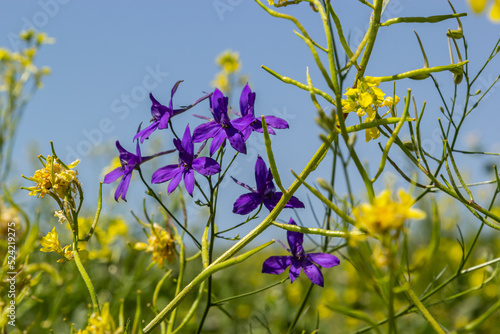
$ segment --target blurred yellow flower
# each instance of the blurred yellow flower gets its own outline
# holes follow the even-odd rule
[[[488,15],[490,20],[496,23],[500,23],[500,0],[493,0],[493,3],[489,6],[488,7]],[[473,11],[478,14],[483,12],[491,1],[485,0],[469,0],[469,3]]]
[[[55,161],[54,156],[47,156],[44,168],[36,171],[33,177],[24,177],[27,179],[37,183],[36,186],[25,188],[24,189],[30,190],[29,196],[34,195],[43,198],[46,194],[51,193],[62,199],[66,197],[68,190],[76,193],[76,188],[79,183],[77,176],[78,172],[72,169],[78,165],[79,161],[78,159],[67,166],[65,166]]]
[[[239,53],[238,52],[234,52],[231,50],[226,50],[219,55],[218,55],[216,59],[216,63],[225,73],[230,74],[236,72],[240,70],[241,64],[239,57]]]
[[[88,326],[83,330],[79,330],[76,334],[111,334],[115,333],[115,329],[116,325],[110,313],[109,307],[109,303],[105,303],[102,308],[100,315],[96,313],[92,313],[88,321]]]
[[[151,229],[150,227],[150,233],[147,243],[139,242],[134,245],[134,249],[147,252],[151,252],[153,257],[152,259],[154,263],[157,263],[159,267],[163,267],[166,261],[172,264],[176,256],[175,247],[175,241],[171,233],[167,231],[157,224],[155,223]]]
[[[11,207],[7,207],[1,199],[0,201],[0,236],[5,237],[8,235],[9,227],[11,228],[14,227],[19,234],[21,225],[21,220],[18,212],[15,208]],[[14,226],[11,224],[14,223]]]
[[[223,93],[228,94],[228,93],[230,89],[230,84],[229,79],[227,73],[223,72],[219,72],[221,73],[217,73],[214,79],[211,83],[212,86],[217,88],[223,92]]]
[[[410,195],[403,190],[398,191],[399,198],[398,202],[393,199],[389,190],[385,190],[377,196],[376,196],[372,203],[365,203],[353,209],[353,214],[360,227],[371,233],[378,234],[383,234],[391,230],[398,230],[402,228],[406,219],[422,219],[426,216],[424,212],[418,209],[412,209],[414,202]]]

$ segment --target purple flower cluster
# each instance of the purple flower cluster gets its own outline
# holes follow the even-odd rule
[[[253,132],[263,133],[262,120],[255,117],[254,107],[256,95],[247,84],[243,89],[239,100],[240,113],[233,112],[239,117],[230,120],[228,113],[228,99],[218,88],[189,105],[178,109],[173,108],[173,97],[182,81],[178,81],[171,90],[169,106],[162,105],[151,93],[151,124],[136,133],[132,140],[137,140],[135,154],[124,149],[117,140],[116,144],[119,154],[121,166],[108,173],[104,178],[104,183],[111,183],[121,178],[114,197],[117,202],[120,197],[125,201],[133,171],[140,170],[141,164],[155,157],[177,151],[178,155],[178,162],[157,169],[152,175],[151,182],[157,184],[169,181],[168,194],[172,193],[183,179],[186,191],[193,197],[194,188],[199,184],[195,181],[195,172],[208,177],[221,172],[222,155],[218,154],[216,159],[212,158],[216,152],[225,148],[226,141],[238,152],[247,154],[246,141]],[[323,253],[305,253],[302,247],[303,234],[287,231],[290,256],[273,256],[264,261],[262,273],[279,274],[290,267],[289,274],[292,282],[299,276],[301,269],[314,284],[323,286],[323,277],[317,265],[328,267],[339,265],[339,259],[332,255]],[[197,116],[209,121],[196,127],[192,135],[188,124],[181,139],[177,137],[172,128],[174,149],[149,156],[142,156],[139,141],[142,145],[156,130],[162,130],[172,126],[172,118],[197,105],[205,99],[209,99],[209,107],[213,118]],[[233,206],[233,213],[244,215],[264,206],[271,212],[284,195],[277,191],[273,181],[273,175],[259,155],[255,165],[255,189],[233,178],[236,183],[250,191],[238,197]],[[284,120],[273,116],[265,116],[269,133],[275,135],[274,129],[287,129],[289,124]],[[284,208],[304,208],[304,204],[297,198],[292,196]],[[210,138],[211,142],[208,157],[199,156]],[[202,143],[195,154],[194,143]],[[292,219],[289,224],[295,224]]]

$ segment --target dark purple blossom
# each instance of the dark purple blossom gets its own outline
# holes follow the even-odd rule
[[[126,195],[129,185],[133,170],[137,168],[141,163],[151,158],[152,157],[141,157],[139,142],[137,142],[136,150],[136,154],[131,153],[127,151],[120,145],[119,141],[116,141],[116,146],[119,152],[119,158],[122,166],[117,168],[105,175],[103,182],[107,184],[112,183],[122,176],[122,178],[115,192],[115,199],[117,202],[120,197],[126,201]]]
[[[214,159],[207,157],[198,157],[194,153],[193,139],[192,139],[189,126],[187,126],[184,134],[182,140],[174,139],[173,142],[179,153],[179,163],[174,165],[167,165],[155,171],[152,176],[152,183],[162,183],[171,180],[167,189],[169,194],[174,191],[184,176],[184,182],[187,192],[192,196],[195,183],[194,171],[206,176],[212,175],[220,172],[220,166]]]
[[[245,140],[249,137],[252,131],[263,132],[261,119],[255,117],[254,110],[254,105],[255,101],[256,93],[252,92],[248,84],[246,84],[242,91],[240,98],[240,110],[242,119],[248,118],[252,119],[251,120],[250,124],[246,125],[247,121],[240,126],[237,123],[236,127],[241,131],[244,136]],[[268,132],[274,135],[275,133],[272,128],[279,129],[285,129],[289,127],[288,123],[284,120],[280,118],[273,116],[265,116],[266,123],[268,127]]]
[[[163,105],[157,101],[150,92],[150,97],[152,104],[151,109],[151,113],[153,117],[150,125],[141,131],[140,131],[134,136],[133,140],[140,138],[141,143],[151,135],[156,129],[160,129],[160,130],[168,128],[168,124],[170,120],[173,116],[177,115],[191,108],[203,100],[210,96],[210,94],[206,95],[199,99],[189,106],[178,109],[173,109],[173,104],[172,100],[175,93],[182,80],[177,82],[176,82],[174,86],[171,91],[171,98],[168,107]]]
[[[225,145],[226,139],[228,139],[232,147],[239,152],[246,154],[246,150],[245,139],[243,135],[237,128],[243,128],[252,122],[252,117],[244,117],[231,121],[228,116],[227,110],[228,104],[228,100],[219,89],[215,89],[210,100],[210,106],[214,119],[206,123],[200,125],[194,130],[193,137],[193,142],[201,142],[208,139],[213,138],[210,147],[210,155],[213,155],[219,147]]]
[[[242,215],[248,214],[262,204],[270,211],[274,208],[281,198],[283,193],[279,192],[276,192],[275,186],[273,182],[273,176],[270,169],[268,169],[263,159],[259,155],[255,165],[255,171],[256,189],[249,186],[232,178],[236,183],[251,191],[251,192],[240,196],[235,202],[233,208],[233,212]],[[285,208],[304,208],[304,204],[293,195],[285,206]]]
[[[328,268],[339,265],[339,259],[333,255],[326,253],[305,253],[303,246],[303,233],[297,232],[287,231],[287,236],[289,247],[287,250],[291,255],[287,256],[272,256],[265,260],[263,264],[262,273],[273,274],[277,275],[280,274],[290,267],[289,274],[292,284],[299,275],[302,269],[311,282],[322,287],[324,286],[324,279],[320,270],[315,264]],[[288,223],[291,224],[296,225],[292,218]]]

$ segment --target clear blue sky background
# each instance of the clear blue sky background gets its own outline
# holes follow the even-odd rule
[[[175,105],[187,105],[211,89],[210,83],[218,69],[213,60],[221,51],[230,48],[239,52],[243,63],[242,73],[250,74],[250,82],[257,93],[256,114],[273,114],[288,119],[291,130],[281,131],[273,140],[285,186],[293,181],[288,169],[300,171],[319,145],[318,132],[314,119],[316,113],[307,93],[293,86],[282,84],[259,67],[263,64],[286,76],[305,82],[306,66],[310,66],[313,82],[319,87],[327,90],[306,45],[291,31],[296,28],[291,22],[270,17],[253,1],[232,0],[162,1],[98,1],[42,0],[28,2],[4,1],[0,3],[0,45],[15,48],[13,37],[21,30],[32,26],[56,38],[56,44],[43,47],[36,64],[51,66],[52,73],[45,81],[45,88],[38,92],[29,105],[17,135],[15,159],[17,174],[33,175],[32,167],[28,164],[27,147],[36,141],[41,153],[46,155],[50,152],[49,141],[53,140],[61,157],[75,159],[75,154],[82,160],[78,169],[90,200],[94,200],[100,175],[108,160],[93,155],[107,148],[114,152],[114,141],[118,139],[131,151],[135,146],[131,140],[140,122],[148,122],[150,118],[150,101],[144,93],[144,81],[151,71],[161,72],[155,80],[147,79],[146,84],[161,102],[168,104],[171,86],[178,80],[184,80],[174,99]],[[403,24],[382,28],[366,74],[374,76],[390,75],[422,67],[423,61],[413,30],[419,33],[432,66],[450,64],[446,31],[457,27],[456,21],[450,20],[436,24]],[[497,86],[465,127],[458,147],[467,148],[466,134],[477,132],[486,151],[499,151],[498,123],[498,87]],[[478,69],[500,35],[499,26],[470,13],[462,20],[469,45],[469,57],[473,71]],[[424,137],[438,150],[441,144],[432,137],[438,127],[439,99],[431,81],[417,81],[403,80],[397,84],[398,96],[404,96],[407,88],[412,87],[418,104],[428,100]],[[370,11],[355,0],[332,1],[353,44],[359,41],[365,30]],[[382,19],[401,16],[425,16],[451,13],[446,1],[412,1],[392,0]],[[311,11],[306,3],[278,10],[297,16],[315,39],[324,46],[324,36],[318,14]],[[230,213],[234,199],[245,191],[231,184],[222,202],[222,217],[229,225],[242,220]],[[378,165],[379,152],[376,141],[364,144],[364,133],[360,133],[357,148],[361,155],[373,168]],[[255,156],[237,158],[242,170],[234,176],[252,185]],[[495,60],[478,82],[478,88],[493,80],[500,71],[500,64]],[[186,114],[174,119],[179,124],[178,131],[189,121],[192,129],[201,121]],[[443,73],[436,76],[443,88],[448,91],[453,87],[451,74]],[[142,198],[144,190],[135,176],[132,189],[138,194],[129,198]],[[460,12],[470,12],[464,0],[453,0],[456,10]],[[329,164],[325,164],[313,175],[328,178]],[[198,114],[209,115],[207,102],[192,111]],[[105,194],[109,199],[117,184],[105,185]],[[465,167],[472,171],[482,166],[476,159]],[[253,150],[265,156],[264,148],[254,141]],[[134,204],[120,203],[120,211],[126,213]],[[338,193],[344,194],[344,184],[339,173]],[[171,147],[171,135],[165,135],[165,150]],[[388,95],[392,90],[392,83],[381,86]],[[472,178],[477,182],[488,176],[478,173]],[[142,147],[145,154],[153,153],[147,143]],[[405,160],[395,151],[394,158],[402,164]],[[355,190],[359,195],[360,183],[355,181]],[[130,96],[131,104],[124,102],[124,95]],[[306,191],[298,194],[306,202]],[[89,145],[88,133],[96,144]],[[283,212],[282,217],[287,220],[290,212]],[[238,107],[236,98],[231,105]],[[385,185],[380,181],[378,189]]]

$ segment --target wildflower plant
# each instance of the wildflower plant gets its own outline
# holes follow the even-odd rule
[[[495,166],[492,179],[474,186],[493,185],[486,198],[473,191],[457,161],[457,156],[483,153],[460,150],[458,146],[461,130],[496,81],[484,92],[471,93],[479,76],[500,51],[500,38],[477,74],[469,66],[466,37],[461,21],[466,13],[456,13],[451,3],[449,13],[419,17],[396,17],[385,20],[382,14],[388,1],[358,1],[359,10],[371,14],[367,31],[359,44],[352,44],[346,36],[336,2],[316,0],[254,2],[271,16],[293,22],[297,35],[311,52],[319,73],[306,69],[303,82],[263,65],[263,69],[279,81],[295,86],[313,103],[321,130],[319,148],[310,154],[300,172],[291,171],[293,182],[285,186],[282,176],[287,167],[277,157],[272,139],[284,131],[295,131],[293,123],[273,115],[259,116],[255,101],[260,88],[245,84],[237,101],[230,100],[235,83],[219,81],[213,92],[199,94],[199,99],[179,106],[172,100],[182,80],[174,84],[167,107],[150,94],[151,109],[144,113],[144,125],[152,115],[151,123],[120,141],[135,141],[135,154],[116,142],[120,165],[105,175],[103,182],[115,186],[114,200],[125,199],[131,182],[142,182],[145,192],[142,215],[131,212],[144,232],[120,251],[133,258],[134,273],[122,281],[124,297],[130,295],[130,280],[138,289],[151,289],[147,299],[138,290],[132,301],[114,301],[117,317],[107,302],[100,311],[97,293],[81,261],[79,243],[88,242],[95,232],[101,209],[101,195],[91,227],[79,220],[84,194],[75,169],[77,162],[67,165],[58,158],[53,148],[50,157],[39,157],[43,167],[26,179],[36,184],[23,188],[39,198],[50,196],[59,207],[55,214],[62,226],[69,226],[74,238],[70,246],[60,241],[56,228],[40,239],[41,251],[57,253],[60,262],[75,262],[90,294],[93,306],[83,333],[155,333],[203,332],[211,323],[256,317],[261,325],[281,313],[281,320],[265,326],[266,332],[319,332],[335,325],[341,332],[412,333],[417,319],[425,330],[440,333],[478,332],[482,327],[497,329],[498,322],[492,316],[500,309],[499,290],[491,282],[498,282],[498,238],[500,223],[496,199],[500,189],[500,178]],[[421,40],[416,35],[425,60],[423,67],[385,76],[383,63],[371,66],[379,32],[401,24],[439,23],[458,25],[457,29],[436,30],[448,39],[451,63],[430,67]],[[255,187],[239,181],[242,175],[232,175],[232,166],[248,152],[247,141],[252,135],[261,137],[266,150],[258,153],[255,164],[244,164],[244,176],[255,176]],[[440,98],[441,119],[430,114],[411,90],[413,79],[433,86]],[[453,199],[455,206],[471,215],[461,222],[468,225],[454,234],[444,224],[442,198]],[[230,228],[222,229],[220,210],[226,189],[222,182],[230,177],[229,186],[248,191],[231,200],[233,216]],[[324,29],[324,36],[311,36],[297,18],[287,13],[288,5],[312,12]],[[483,293],[484,303],[476,303],[466,319],[458,321],[452,313],[440,312],[435,306],[449,303],[458,308],[474,293]],[[441,150],[429,151],[424,144],[424,118],[439,128]],[[216,60],[227,76],[240,71],[239,56],[229,51]],[[195,116],[206,121],[196,127],[173,116],[197,108]],[[152,151],[150,143],[160,130],[171,135],[173,141],[164,141],[158,153]],[[250,297],[267,312],[251,314],[240,302]],[[393,183],[381,181],[388,171],[395,173],[402,190],[395,193]],[[379,147],[378,157],[365,164],[364,147]],[[328,167],[330,178],[310,180],[319,165]],[[147,167],[161,156],[174,161],[150,172]],[[275,245],[274,235],[287,237],[286,255]],[[397,154],[404,156],[411,168],[403,167],[394,160]],[[486,252],[478,252],[484,238],[490,238]],[[358,143],[355,137],[364,130],[366,142]],[[440,85],[442,79],[453,88],[451,93]],[[311,212],[313,220],[300,219],[304,212]],[[238,289],[249,282],[255,282],[247,291]],[[122,271],[110,265],[103,273]],[[84,238],[78,233],[83,226],[89,230]],[[281,306],[272,311],[262,302]],[[288,275],[278,278],[264,274],[279,275],[288,270]],[[362,191],[354,193],[354,180]],[[392,92],[388,93],[386,83],[392,83]],[[145,257],[148,265],[139,267]],[[297,193],[300,187],[308,194]],[[347,194],[339,194],[343,186]],[[102,280],[112,283],[108,276]],[[221,319],[219,311],[228,318]]]

